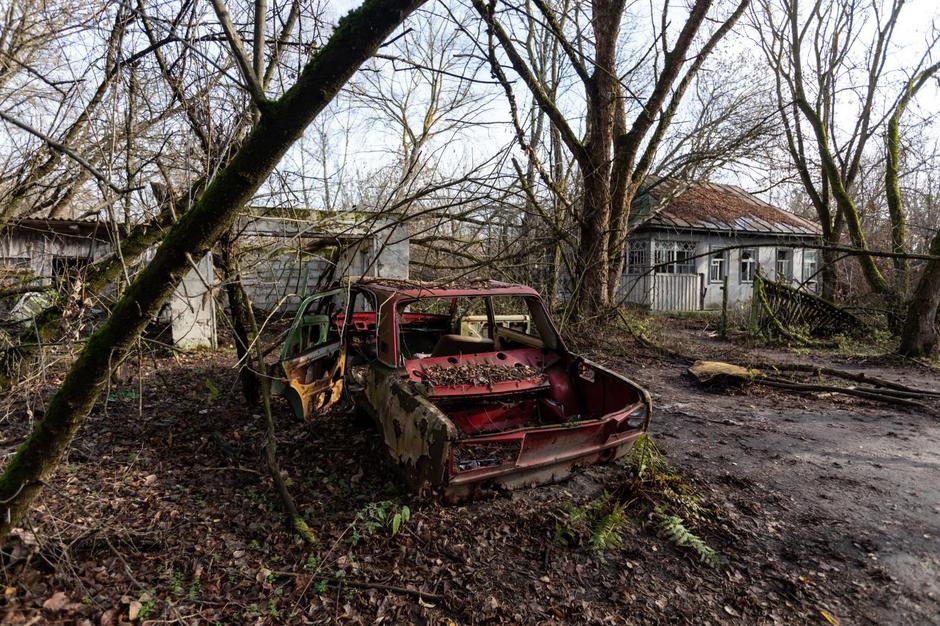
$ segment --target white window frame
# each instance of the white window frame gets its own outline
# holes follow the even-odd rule
[[[805,282],[806,286],[814,290],[817,284],[817,276],[819,271],[818,254],[818,250],[814,249],[803,249],[802,254],[802,271],[801,280]],[[812,262],[807,262],[810,257]]]
[[[627,260],[626,273],[629,275],[637,275],[646,274],[650,268],[650,240],[630,240],[627,245]]]
[[[759,248],[749,248],[741,249],[739,255],[739,282],[743,284],[749,284],[753,283],[759,264]],[[748,273],[744,270],[745,261],[749,267],[749,278],[746,277]],[[749,255],[749,258],[745,259],[745,254]]]
[[[710,246],[710,251],[708,269],[708,278],[710,283],[722,283],[724,278],[728,276],[729,254],[729,250],[722,250],[723,246],[720,245]],[[718,269],[716,277],[714,271],[717,266]],[[719,252],[713,252],[713,250],[719,250]]]
[[[794,277],[794,269],[793,264],[794,256],[794,252],[793,248],[783,247],[779,247],[775,249],[775,263],[774,267],[775,271],[775,279],[780,281],[782,276],[786,282],[792,281]],[[781,274],[781,261],[785,262],[786,271]],[[788,255],[786,259],[781,259],[780,256],[781,252],[785,253]]]
[[[696,255],[696,241],[658,240],[655,243],[655,255],[656,273],[673,274],[696,274],[695,259],[688,258]],[[689,271],[677,271],[681,268]]]

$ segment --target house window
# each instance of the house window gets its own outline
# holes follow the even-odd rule
[[[778,248],[776,251],[776,263],[775,267],[776,271],[776,279],[779,281],[784,281],[788,282],[793,279],[792,250],[787,248]]]
[[[656,248],[655,261],[657,266],[656,271],[660,273],[675,274],[695,274],[695,264],[695,242],[685,241],[656,241]]]
[[[649,271],[650,265],[650,254],[649,241],[630,241],[628,244],[628,253],[627,274],[644,274]]]
[[[740,255],[740,269],[739,278],[741,283],[753,283],[755,273],[757,267],[758,253],[757,249],[742,249]]]
[[[717,251],[712,251],[709,260],[709,281],[713,283],[720,283],[727,276],[728,258],[728,250],[719,250]]]
[[[817,250],[809,250],[803,249],[803,259],[802,278],[805,282],[807,287],[814,290],[817,283],[816,277],[818,271]]]

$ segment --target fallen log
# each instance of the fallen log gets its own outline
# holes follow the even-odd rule
[[[878,381],[887,385],[883,388],[875,387],[846,387],[796,381],[770,376],[757,368],[747,368],[734,364],[716,361],[708,361],[698,360],[688,369],[688,373],[700,384],[708,386],[736,384],[742,385],[752,383],[799,392],[824,393],[839,393],[894,405],[917,409],[930,413],[937,413],[934,408],[918,401],[936,399],[940,396],[937,392],[916,389],[891,382],[837,370],[829,370],[835,378],[843,374],[856,381],[862,377],[869,382]],[[816,368],[813,372],[817,375],[828,368]]]
[[[851,372],[824,367],[794,363],[755,363],[751,366],[760,370],[793,371],[809,373],[815,376],[827,376],[844,379],[903,392],[915,393],[919,395],[940,397],[940,391],[916,389],[902,384],[872,376],[864,373]]]

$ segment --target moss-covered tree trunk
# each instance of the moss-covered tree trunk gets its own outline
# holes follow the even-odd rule
[[[284,154],[363,62],[372,55],[380,44],[424,0],[368,0],[359,8],[341,20],[335,32],[302,71],[297,82],[277,101],[264,103],[261,116],[229,163],[216,174],[189,211],[177,222],[163,240],[151,262],[138,275],[112,310],[109,319],[91,336],[48,405],[46,413],[8,463],[0,480],[0,537],[5,537],[26,513],[99,396],[113,364],[118,364],[149,321],[154,317],[190,267],[190,259],[202,256],[230,227],[240,208],[250,199]]]
[[[899,353],[912,357],[927,357],[938,356],[937,314],[940,303],[940,259],[934,258],[928,262],[916,287],[908,308],[904,325],[902,329]],[[934,235],[929,252],[932,256],[940,257],[940,230]]]
[[[892,252],[903,256],[907,251],[906,218],[900,186],[901,164],[900,120],[912,100],[923,86],[940,70],[940,62],[937,62],[909,80],[895,109],[888,121],[886,139],[885,191],[891,226]],[[908,258],[897,255],[893,260],[895,275],[894,280],[896,297],[888,302],[889,326],[895,334],[902,334],[902,351],[909,340],[912,350],[933,332],[932,344],[936,346],[936,335],[932,316],[924,328],[918,318],[926,313],[933,297],[933,312],[937,310],[936,299],[940,297],[935,284],[933,294],[920,292],[926,281],[921,280],[916,294],[908,306],[908,313],[904,314],[904,300],[908,293],[910,270]],[[930,263],[924,276],[928,284],[932,280]],[[912,326],[909,322],[913,311],[915,316]],[[913,335],[908,337],[908,331]]]

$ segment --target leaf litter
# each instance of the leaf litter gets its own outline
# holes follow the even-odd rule
[[[450,507],[408,493],[388,470],[380,438],[340,410],[305,424],[293,419],[287,406],[276,404],[283,470],[304,516],[321,541],[310,550],[284,525],[260,455],[262,420],[242,403],[230,354],[220,353],[159,359],[143,373],[143,420],[134,401],[98,405],[44,492],[28,523],[5,548],[0,623],[113,624],[153,620],[259,624],[376,623],[477,624],[554,623],[734,623],[799,624],[842,619],[898,592],[896,581],[869,561],[859,569],[832,547],[837,531],[788,513],[785,494],[743,478],[698,483],[702,498],[712,503],[724,531],[707,537],[727,562],[719,569],[707,567],[643,523],[617,523],[617,540],[601,551],[588,543],[562,546],[556,539],[556,520],[623,485],[624,469],[616,464],[586,468],[564,483],[489,497],[464,506]],[[371,528],[362,522],[378,505],[388,521]],[[25,421],[9,424],[3,434],[15,438],[25,433]],[[220,391],[207,399],[206,388]]]

